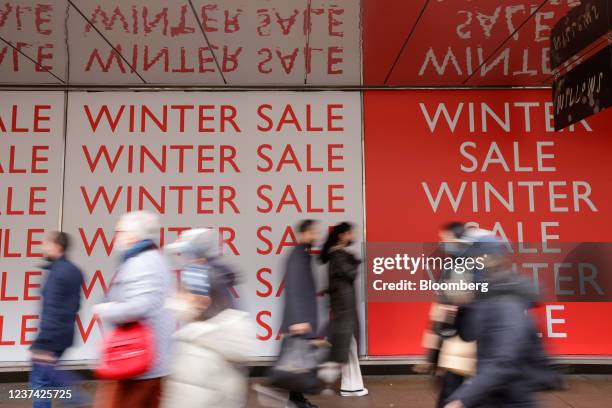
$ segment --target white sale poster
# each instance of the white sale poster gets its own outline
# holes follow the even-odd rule
[[[174,240],[187,228],[210,227],[218,231],[224,255],[240,276],[233,292],[237,305],[251,313],[253,325],[254,357],[269,356],[276,352],[282,308],[284,259],[295,243],[295,223],[307,218],[318,220],[323,235],[332,224],[346,220],[354,223],[358,232],[362,231],[363,208],[362,189],[361,115],[359,94],[343,92],[118,92],[90,93],[70,93],[68,110],[63,229],[74,237],[71,258],[84,269],[85,279],[83,287],[84,304],[79,315],[76,345],[66,359],[95,359],[101,328],[92,314],[92,305],[102,301],[118,262],[113,246],[114,226],[121,213],[143,209],[158,214],[162,222],[158,240],[162,246]],[[319,267],[316,273],[320,290],[326,287],[325,268]],[[325,299],[321,297],[321,314],[325,317]]]
[[[24,361],[28,359],[27,349],[36,335],[40,304],[40,292],[44,279],[44,273],[40,268],[43,264],[41,246],[43,238],[48,231],[59,229],[62,186],[62,173],[64,138],[64,92],[21,92],[2,91],[0,95],[0,360],[5,362]]]

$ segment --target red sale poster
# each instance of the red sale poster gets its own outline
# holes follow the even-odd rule
[[[553,132],[550,92],[546,90],[513,90],[437,91],[366,92],[364,96],[367,242],[372,243],[436,242],[440,224],[456,220],[491,230],[512,242],[533,243],[610,242],[612,235],[610,191],[612,163],[610,159],[612,120],[612,112],[604,112],[559,132]],[[599,355],[609,353],[609,339],[612,334],[612,323],[600,317],[612,314],[612,303],[600,302],[544,304],[537,312],[543,339],[553,353],[565,355]],[[410,301],[409,294],[404,301],[368,301],[368,354],[373,355],[414,355],[422,353],[421,336],[427,324],[428,303]],[[564,279],[579,279],[570,273]]]

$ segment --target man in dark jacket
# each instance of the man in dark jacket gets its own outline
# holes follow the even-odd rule
[[[528,374],[532,370],[534,354],[538,352],[538,340],[534,322],[527,312],[535,296],[533,285],[515,272],[507,265],[504,244],[493,237],[485,237],[472,245],[469,256],[486,256],[485,267],[481,281],[488,283],[488,291],[476,293],[476,299],[470,306],[471,310],[469,318],[463,320],[458,332],[464,341],[477,341],[477,362],[476,375],[452,393],[445,408],[526,408],[535,406],[534,392],[538,389]]]
[[[67,234],[62,232],[52,232],[43,240],[42,251],[48,263],[44,267],[47,271],[46,280],[42,289],[42,307],[40,317],[39,332],[31,347],[32,369],[30,379],[31,385],[33,390],[66,386],[64,378],[55,368],[57,361],[67,349],[73,344],[75,320],[80,306],[80,298],[82,279],[82,273],[75,265],[66,258],[65,253],[69,246],[69,238]],[[51,407],[51,399],[34,401],[33,407],[38,408]]]
[[[312,337],[316,337],[318,326],[316,288],[312,268],[312,258],[309,251],[319,237],[316,221],[311,220],[304,220],[298,226],[297,246],[292,251],[287,259],[285,279],[285,298],[282,330],[291,334]],[[290,392],[290,401],[299,408],[316,408],[316,406],[310,403],[301,393]]]
[[[464,384],[449,398],[452,402],[447,404],[447,408],[472,407],[484,407],[491,408],[516,407],[526,408],[535,406],[534,395],[534,385],[526,374],[530,369],[530,359],[535,341],[535,331],[527,315],[525,305],[517,298],[499,298],[476,302],[474,312],[478,320],[475,335],[464,340],[477,340],[477,375]]]

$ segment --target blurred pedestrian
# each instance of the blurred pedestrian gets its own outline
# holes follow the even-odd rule
[[[317,295],[312,266],[312,258],[310,251],[319,238],[318,224],[313,220],[303,220],[298,226],[297,244],[292,250],[286,262],[284,308],[284,312],[281,330],[291,335],[316,338],[318,329]],[[306,399],[302,392],[290,392],[289,399],[297,408],[316,408],[316,406]]]
[[[210,229],[195,229],[184,232],[177,241],[166,248],[168,252],[180,256],[185,265],[181,269],[180,280],[181,284],[180,295],[169,304],[174,309],[186,324],[175,333],[176,353],[172,371],[166,382],[162,406],[167,407],[180,407],[243,408],[247,399],[247,379],[243,365],[249,356],[251,329],[247,312],[235,309],[229,291],[236,275],[221,258],[219,251],[218,233]]]
[[[487,292],[476,292],[474,301],[471,306],[473,311],[468,322],[462,326],[459,334],[464,341],[477,341],[477,363],[475,376],[464,383],[448,397],[445,408],[477,407],[490,408],[519,407],[535,407],[534,391],[537,387],[530,375],[534,354],[540,352],[535,325],[527,310],[533,303],[535,293],[531,284],[511,269],[507,257],[507,249],[504,243],[492,234],[476,236],[465,256],[479,257],[484,265],[479,280],[488,284]]]
[[[442,408],[447,398],[472,374],[472,368],[475,362],[475,347],[474,343],[468,343],[459,338],[458,333],[470,312],[469,304],[472,299],[472,294],[449,291],[437,293],[436,302],[432,304],[430,315],[431,327],[425,336],[425,346],[428,350],[426,367],[417,367],[416,371],[432,373],[439,377],[440,388],[436,408]],[[439,246],[440,250],[437,255],[444,258],[456,259],[462,257],[468,245],[465,238],[468,230],[463,222],[454,221],[444,224],[439,231]],[[442,270],[439,277],[439,282],[449,282],[459,279],[468,279],[471,275],[470,271],[464,271],[460,274],[450,267]]]
[[[100,408],[105,407],[154,408],[159,406],[163,378],[170,373],[172,337],[176,324],[169,311],[163,307],[172,291],[171,273],[165,258],[157,246],[156,239],[159,233],[159,224],[157,215],[143,211],[137,211],[124,214],[116,225],[115,248],[119,253],[120,264],[109,288],[107,302],[98,305],[93,309],[103,323],[115,326],[138,322],[147,326],[153,334],[154,357],[150,368],[143,374],[138,377],[101,383],[98,388],[95,407]]]
[[[78,393],[76,380],[69,373],[56,369],[57,362],[68,348],[73,345],[75,322],[81,299],[81,286],[83,279],[82,271],[67,258],[66,253],[70,244],[69,236],[63,232],[54,231],[48,234],[44,239],[42,245],[42,252],[47,262],[43,267],[46,271],[46,277],[42,289],[42,303],[40,318],[39,332],[31,347],[32,368],[30,375],[30,383],[33,390],[42,390],[50,388],[63,388],[67,393],[72,394],[76,397]],[[42,398],[33,401],[33,408],[44,408],[51,407],[51,399]]]
[[[184,231],[178,240],[168,245],[165,249],[179,265],[181,289],[190,288],[182,292],[196,295],[203,291],[207,292],[205,296],[211,298],[209,304],[204,308],[202,316],[197,317],[203,321],[215,316],[223,310],[235,307],[232,291],[237,281],[237,275],[235,271],[222,256],[217,231],[207,228],[198,228]]]
[[[360,368],[357,347],[359,336],[359,323],[355,285],[359,265],[361,261],[346,249],[353,243],[354,235],[352,225],[346,222],[342,222],[331,229],[321,251],[320,258],[323,264],[328,264],[328,292],[330,299],[330,316],[328,337],[331,344],[330,360],[337,363],[341,364],[341,377],[340,396],[364,396],[368,394],[368,390],[364,386]]]

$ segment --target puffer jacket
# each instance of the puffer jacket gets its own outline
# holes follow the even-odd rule
[[[176,351],[172,372],[165,384],[161,407],[199,408],[203,407],[218,408],[241,408],[245,406],[248,391],[246,373],[240,365],[247,360],[250,347],[251,327],[248,313],[234,309],[225,309],[214,317],[208,320],[189,323],[175,333]]]

